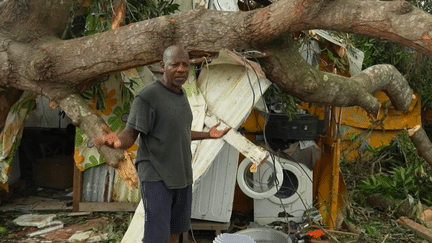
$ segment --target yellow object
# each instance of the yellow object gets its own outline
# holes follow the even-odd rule
[[[376,96],[382,104],[379,114],[378,119],[374,120],[371,119],[364,110],[358,107],[350,107],[341,109],[342,114],[338,113],[336,115],[342,118],[338,134],[342,141],[342,156],[348,160],[353,160],[366,151],[366,149],[370,147],[375,148],[380,146],[389,144],[394,137],[403,130],[411,128],[417,125],[421,125],[421,107],[420,96],[416,94],[407,112],[397,111],[391,105],[386,109],[386,104],[390,100],[382,91],[377,91]]]
[[[332,114],[326,136],[319,139],[318,145],[321,149],[321,158],[316,163],[313,170],[314,174],[313,178],[314,184],[313,193],[316,204],[326,225],[331,229],[333,229],[342,222],[338,221],[344,205],[344,200],[347,194],[346,187],[343,177],[340,171],[339,165],[341,150],[341,142],[337,135],[338,124],[340,123],[340,117],[336,116],[336,110],[341,109],[333,107],[331,114]]]
[[[320,160],[316,162],[314,169],[314,198],[316,202],[324,221],[329,228],[334,228],[341,224],[340,220],[344,217],[338,217],[342,212],[344,205],[344,199],[346,195],[346,186],[342,175],[339,169],[339,162],[341,158],[352,160],[356,158],[369,147],[376,147],[389,144],[394,137],[406,128],[411,128],[417,125],[421,125],[421,111],[420,96],[416,94],[407,112],[396,111],[393,107],[388,105],[389,99],[384,93],[379,91],[376,95],[382,105],[377,119],[373,120],[362,108],[358,107],[332,108],[329,120],[331,124],[327,128],[327,133],[325,137],[319,139],[318,144],[322,151],[322,155]],[[307,104],[302,104],[300,108],[307,110],[310,114],[315,114],[322,119],[324,118],[324,108]]]
[[[246,129],[246,131],[251,132],[256,132],[263,131],[265,124],[265,118],[255,109],[254,108],[246,120],[241,126],[242,127]]]

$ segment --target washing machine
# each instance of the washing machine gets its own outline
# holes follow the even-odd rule
[[[275,156],[270,156],[268,160],[264,162],[257,172],[253,173],[251,171],[252,162],[246,158],[240,163],[237,174],[237,181],[239,186],[245,194],[254,199],[254,221],[263,225],[278,221],[286,222],[290,220],[299,223],[303,222],[304,212],[313,207],[312,196],[313,184],[312,180],[314,172],[304,165],[287,159]]]

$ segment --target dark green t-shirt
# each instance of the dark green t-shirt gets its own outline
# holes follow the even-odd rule
[[[157,81],[143,88],[134,99],[131,108],[127,123],[127,126],[132,128],[140,132],[136,162],[138,167],[138,175],[141,181],[164,181],[167,187],[172,189],[177,188],[182,188],[192,184],[193,180],[192,176],[191,157],[191,135],[192,113],[184,89],[180,95],[166,88],[161,82]]]

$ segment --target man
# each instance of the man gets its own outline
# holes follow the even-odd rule
[[[137,94],[132,104],[126,127],[119,136],[120,144],[113,146],[124,150],[133,145],[139,134],[140,136],[139,147],[136,160],[138,173],[141,183],[141,192],[145,213],[145,225],[143,243],[155,243],[178,242],[180,234],[189,230],[190,226],[192,191],[192,180],[191,152],[190,148],[191,140],[220,138],[228,132],[230,128],[221,131],[216,128],[219,124],[211,128],[209,132],[197,132],[191,131],[192,113],[182,85],[187,81],[190,66],[188,53],[180,46],[175,45],[167,48],[163,55],[163,60],[160,64],[164,72],[162,79],[147,86]]]

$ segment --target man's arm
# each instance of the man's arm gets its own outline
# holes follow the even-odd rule
[[[124,150],[128,149],[129,148],[134,144],[138,136],[139,132],[136,130],[132,128],[128,127],[126,127],[119,135],[118,137],[121,143],[117,148]]]
[[[231,130],[231,127],[228,128],[224,130],[218,130],[217,128],[220,124],[220,122],[214,126],[207,132],[201,132],[191,131],[191,140],[213,139],[217,139],[223,136],[230,130]]]
[[[127,149],[133,145],[138,136],[139,132],[133,128],[127,127],[117,136],[117,134],[112,132],[104,125],[103,124],[102,128],[107,134],[101,138],[93,139],[94,143],[99,144],[104,144],[113,148],[118,148],[123,150]]]

